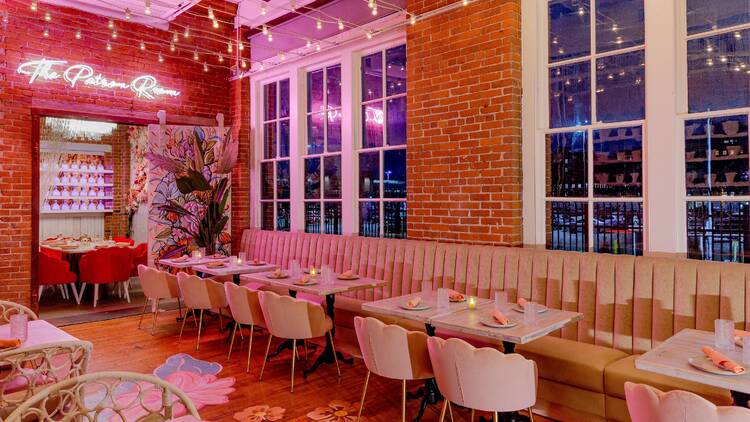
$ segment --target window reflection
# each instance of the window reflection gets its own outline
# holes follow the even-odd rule
[[[307,144],[307,154],[319,154],[324,152],[325,132],[325,120],[326,112],[308,115],[307,119],[308,123]]]
[[[590,0],[551,0],[548,7],[549,17],[549,38],[548,45],[550,62],[564,60],[588,55],[590,51]]]
[[[326,84],[328,108],[337,108],[341,107],[341,66],[338,65],[327,67],[326,74]]]
[[[261,226],[263,230],[268,230],[272,231],[275,229],[274,210],[274,202],[261,202]]]
[[[321,197],[320,192],[320,158],[314,157],[316,158],[309,158],[304,160],[305,166],[305,199],[318,199]]]
[[[748,210],[750,203],[746,202],[706,202],[687,202],[687,246],[689,258],[707,260],[731,262],[749,262],[750,252],[748,244],[750,233],[750,222]]]
[[[385,150],[384,155],[383,185],[385,198],[406,198],[406,149],[399,149],[397,150]]]
[[[264,159],[271,159],[276,158],[276,122],[272,122],[264,124]]]
[[[588,241],[587,237],[588,223],[588,204],[585,202],[547,202],[546,208],[547,226],[546,247],[549,249],[575,251],[583,252],[588,250]]]
[[[594,204],[593,231],[594,252],[618,254],[643,255],[643,225],[642,204],[638,202],[603,202]]]
[[[387,137],[388,145],[406,145],[406,97],[399,97],[397,98],[389,99],[387,102]]]
[[[279,122],[279,157],[289,157],[290,149],[289,151],[290,133],[290,121],[287,119]]]
[[[308,72],[307,91],[307,96],[308,100],[307,109],[308,112],[317,112],[325,110],[324,95],[324,71],[322,70],[312,72]]]
[[[359,194],[360,198],[380,198],[380,175],[379,152],[367,152],[359,154]]]
[[[378,52],[364,57],[362,59],[362,101],[367,101],[384,97],[383,96],[382,84],[383,72],[383,65],[382,52]]]
[[[324,202],[324,232],[327,234],[335,234],[339,235],[342,234],[341,218],[342,214],[341,209],[341,202]]]
[[[384,119],[382,102],[375,102],[362,106],[363,141],[363,148],[373,148],[383,146],[383,129]]]
[[[277,167],[276,182],[277,190],[276,194],[278,199],[290,199],[290,164],[289,160],[283,160],[281,161],[277,161]]]
[[[277,215],[276,219],[277,225],[276,229],[279,231],[290,231],[290,202],[277,202]]]
[[[590,61],[571,64],[550,69],[549,74],[550,87],[549,91],[550,97],[550,127],[553,128],[586,125],[591,123]]]
[[[286,118],[290,116],[289,112],[290,108],[289,87],[289,79],[285,79],[280,81],[279,82],[279,109],[278,113],[280,118]]]
[[[746,0],[687,0],[687,20],[688,34],[692,34],[730,27],[750,22],[750,1]]]
[[[397,95],[406,92],[406,45],[402,45],[397,47],[386,50],[386,69],[387,81],[386,79],[387,96]]]
[[[321,229],[321,223],[320,202],[305,202],[305,233],[320,233]]]
[[[264,120],[274,120],[276,117],[276,99],[276,89],[277,87],[275,82],[270,84],[264,85]]]
[[[605,52],[644,44],[644,0],[596,0],[596,36],[597,52]]]
[[[261,199],[274,199],[274,166],[273,162],[262,162],[261,165]]]
[[[588,192],[587,173],[587,133],[583,131],[553,134],[548,134],[546,138],[547,148],[547,197],[586,197]]]
[[[359,235],[366,237],[380,237],[379,202],[359,202]]]
[[[395,238],[402,239],[406,238],[407,205],[405,201],[396,202],[388,201],[383,203],[383,219],[384,237],[389,238]]]
[[[341,199],[341,155],[336,155],[334,156],[329,156],[324,158],[324,197],[327,199]]]
[[[617,128],[597,130],[593,131],[594,151],[594,195],[600,197],[640,197],[642,193],[642,131],[640,126],[636,127]]]
[[[610,122],[634,120],[639,120],[645,118],[645,65],[644,50],[601,58],[596,61],[597,73],[597,87],[596,91],[597,107],[597,120],[604,122]]]

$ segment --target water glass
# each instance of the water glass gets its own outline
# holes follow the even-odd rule
[[[199,248],[199,249],[201,256],[202,257],[206,257],[206,248],[204,247],[203,247]]]
[[[239,252],[238,254],[238,258],[243,262],[247,261],[246,260],[246,252]]]
[[[15,314],[10,317],[10,337],[19,339],[21,342],[25,342],[28,336],[28,314]]]
[[[523,321],[525,325],[535,325],[537,321],[537,314],[538,310],[537,306],[539,306],[534,302],[527,302],[524,309]]]
[[[437,291],[437,307],[440,309],[445,309],[449,308],[450,304],[449,299],[449,289],[441,288],[440,287]]]
[[[726,350],[734,350],[734,321],[723,319],[715,319],[715,344],[716,348]]]
[[[297,260],[293,260],[290,265],[290,267],[291,277],[296,278],[300,276],[300,265],[298,261]]]
[[[432,292],[432,285],[431,281],[422,281],[421,288],[421,292],[423,295],[426,294],[431,294]]]
[[[742,342],[742,360],[743,364],[750,365],[750,336],[743,336],[742,338],[741,336]]]
[[[323,265],[321,269],[321,274],[323,281],[324,284],[329,285],[327,284],[332,284],[333,280],[332,276],[331,275],[331,268],[327,265]]]
[[[499,291],[495,291],[494,302],[494,306],[495,310],[500,310],[506,305],[508,300],[507,293],[506,291],[502,290],[497,290]]]

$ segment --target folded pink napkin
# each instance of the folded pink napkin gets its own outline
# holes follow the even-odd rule
[[[517,300],[517,304],[522,308],[525,308],[527,301],[523,298],[522,297]]]
[[[406,303],[406,306],[410,308],[414,308],[418,306],[419,305],[421,301],[421,297],[415,297],[411,299]]]
[[[740,374],[745,372],[745,368],[735,362],[726,356],[708,346],[704,346],[702,349],[703,353],[720,369]]]
[[[12,348],[20,346],[21,342],[20,339],[0,339],[0,349],[7,348]]]
[[[498,310],[494,310],[491,314],[495,321],[503,325],[508,325],[508,319]]]
[[[466,298],[465,297],[464,295],[454,290],[450,290],[448,294],[449,298],[449,300],[454,301],[462,301]]]

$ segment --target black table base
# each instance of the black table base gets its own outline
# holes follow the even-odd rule
[[[735,406],[747,408],[749,407],[750,398],[750,394],[745,393],[736,391],[730,391],[731,396],[733,400],[733,405]]]

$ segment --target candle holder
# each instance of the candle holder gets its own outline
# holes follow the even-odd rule
[[[471,295],[468,299],[468,308],[472,310],[476,309],[476,298],[472,296]]]

